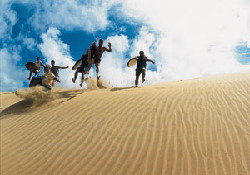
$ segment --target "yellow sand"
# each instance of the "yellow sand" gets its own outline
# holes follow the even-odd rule
[[[132,175],[136,174],[193,175],[223,175],[245,175],[250,174],[250,70],[246,72],[181,81],[170,82],[151,86],[135,88],[116,88],[85,90],[55,90],[47,96],[43,94],[36,99],[37,93],[20,91],[22,98],[27,99],[22,101],[13,93],[1,93],[1,169],[1,175],[30,174],[81,174],[107,174],[111,175],[124,174]],[[49,98],[51,102],[44,100]]]

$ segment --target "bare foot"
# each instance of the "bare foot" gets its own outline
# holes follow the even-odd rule
[[[75,81],[72,77],[72,82],[75,83]]]
[[[27,80],[30,80],[30,78],[27,78]]]
[[[80,87],[82,87],[82,83],[80,83]]]
[[[142,83],[146,82],[145,81],[145,79],[142,79]]]

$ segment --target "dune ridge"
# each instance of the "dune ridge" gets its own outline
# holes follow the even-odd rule
[[[136,88],[114,88],[87,90],[64,90],[51,92],[55,97],[52,102],[39,106],[30,106],[19,99],[13,93],[1,93],[1,99],[9,99],[1,101],[1,174],[117,174],[185,174],[193,175],[208,174],[245,175],[250,174],[250,88],[250,71],[182,81],[177,81]]]

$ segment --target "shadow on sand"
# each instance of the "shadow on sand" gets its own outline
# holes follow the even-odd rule
[[[138,87],[132,86],[134,87],[119,87],[113,88],[109,91],[118,91],[127,89],[136,88],[140,88]]]
[[[41,106],[57,99],[67,99],[63,101],[60,103],[71,100],[77,96],[79,94],[81,94],[85,91],[83,90],[79,90],[77,91],[65,91],[53,92],[53,94],[55,97],[55,98],[47,100],[41,99],[38,98],[34,100],[28,99],[24,99],[10,106],[5,109],[0,113],[0,117],[4,116],[2,115],[13,114],[19,114],[26,113],[30,111],[35,109],[37,107]]]
[[[33,105],[33,102],[30,100],[23,100],[21,101],[20,101],[12,105],[5,109],[0,113],[0,117],[4,116],[2,115],[13,114],[18,114],[25,113],[29,111]]]
[[[85,91],[83,90],[79,90],[75,91],[69,91],[55,92],[54,93],[57,97],[57,99],[64,98],[68,99],[65,101],[69,101],[76,97],[78,94],[81,94]]]

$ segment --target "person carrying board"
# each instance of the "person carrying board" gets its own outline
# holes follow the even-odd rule
[[[138,85],[138,80],[140,75],[142,74],[142,83],[146,82],[145,81],[146,72],[147,62],[150,62],[154,64],[156,63],[150,59],[149,59],[145,56],[143,51],[141,51],[139,52],[140,56],[138,56],[132,59],[131,58],[127,64],[128,68],[129,67],[135,64],[135,60],[137,65],[136,72],[135,86],[137,87]]]

